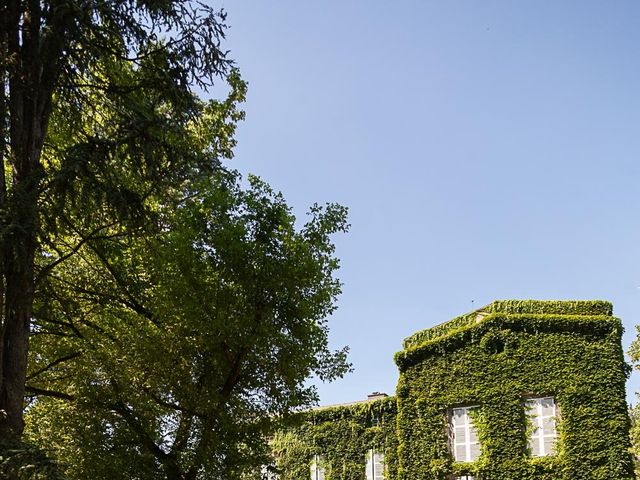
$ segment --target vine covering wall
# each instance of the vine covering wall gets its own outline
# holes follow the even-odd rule
[[[384,453],[387,478],[397,478],[396,400],[392,396],[382,399],[350,405],[315,410],[302,415],[297,426],[277,433],[272,442],[274,456],[279,480],[306,480],[310,478],[310,463],[316,454],[322,457],[327,480],[362,480],[365,476],[365,457],[370,448]]]
[[[307,412],[297,427],[278,433],[273,443],[280,480],[309,479],[309,461],[315,455],[322,455],[326,462],[327,480],[360,480],[364,478],[364,456],[369,448],[377,448],[385,453],[386,477],[391,480],[446,480],[463,475],[472,475],[479,480],[630,480],[635,478],[629,450],[629,420],[625,398],[625,383],[630,370],[623,358],[620,321],[612,316],[612,304],[605,302],[568,302],[502,301],[408,338],[395,359],[400,371],[397,395],[383,400]],[[529,428],[524,403],[530,396],[553,396],[558,407],[555,455],[532,458],[528,443]],[[452,407],[474,405],[473,418],[481,446],[480,456],[474,462],[462,463],[453,460],[448,437],[448,420]]]

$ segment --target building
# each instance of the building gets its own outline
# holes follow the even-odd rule
[[[629,421],[625,396],[625,383],[629,372],[621,345],[622,323],[612,316],[612,304],[600,301],[497,301],[485,307],[408,337],[395,357],[400,376],[395,397],[374,397],[362,402],[307,411],[299,426],[277,434],[272,445],[279,480],[507,480],[634,480],[629,438]]]

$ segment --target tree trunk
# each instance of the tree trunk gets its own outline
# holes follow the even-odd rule
[[[23,413],[23,402],[25,390],[29,333],[33,299],[33,246],[25,246],[31,250],[21,260],[17,270],[12,271],[7,274],[6,304],[2,343],[3,354],[2,363],[2,387],[0,391],[0,409],[4,411],[4,420],[0,422],[0,438],[19,438],[24,428]]]
[[[8,106],[6,93],[7,83],[7,74],[3,67],[0,71],[0,214],[4,212],[6,207],[7,193],[7,186],[5,168],[8,153],[7,144]],[[0,242],[0,386],[2,385],[3,371],[3,357],[2,353],[4,349],[1,342],[4,337],[5,297],[5,278],[6,250]],[[8,57],[7,45],[7,41],[3,33],[0,37],[0,59],[4,59]],[[6,32],[6,8],[0,8],[0,32]],[[5,220],[0,216],[0,232],[4,232],[6,228]],[[3,416],[2,412],[0,412],[0,423]]]
[[[44,138],[41,118],[33,114],[37,107],[37,98],[29,98],[18,94],[19,100],[25,99],[20,112],[26,115],[12,118],[12,152],[13,177],[11,193],[11,200],[7,206],[9,227],[8,232],[8,240],[4,246],[5,303],[0,356],[1,360],[0,395],[0,438],[20,438],[24,427],[23,414],[23,405],[27,367],[27,357],[34,296],[34,262],[37,242],[38,218],[38,196],[41,174],[40,157]]]
[[[3,319],[0,330],[0,440],[19,439],[24,428],[23,409],[30,328],[34,297],[34,263],[37,247],[39,190],[43,172],[40,160],[51,109],[53,89],[57,77],[64,29],[53,28],[61,34],[41,42],[41,3],[37,0],[9,0],[4,2],[0,11],[3,15],[0,43],[4,70],[0,72],[3,83],[1,121],[8,123],[9,150],[3,149],[3,170],[6,162],[11,166],[11,181],[5,186],[9,191],[8,197],[2,196],[4,215],[2,252],[0,251],[2,281],[0,287],[4,287]]]
[[[38,109],[37,96],[24,95],[21,89],[15,88],[16,96],[10,100],[22,103],[12,110],[11,161],[13,167],[11,199],[7,206],[9,227],[7,232],[8,240],[4,246],[5,304],[1,343],[2,375],[0,379],[0,409],[3,413],[0,423],[0,438],[20,438],[24,427],[23,412],[29,338],[34,296],[34,262],[37,242],[38,218],[38,195],[41,175],[40,158],[44,138],[41,118],[34,114]],[[15,110],[22,115],[14,115]]]

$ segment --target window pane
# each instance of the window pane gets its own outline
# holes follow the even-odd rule
[[[455,450],[455,459],[456,461],[460,461],[462,462],[467,461],[466,454],[466,445],[462,444],[464,445],[456,445]]]
[[[480,446],[478,440],[477,433],[473,425],[473,421],[469,412],[476,408],[474,405],[469,407],[461,407],[452,409],[450,421],[450,429],[449,433],[453,455],[456,461],[465,462],[475,461],[480,453]]]
[[[374,468],[373,463],[373,459],[372,454],[373,450],[369,450],[366,455],[365,470],[365,476],[366,480],[374,480],[374,475],[373,470]]]
[[[366,457],[365,476],[366,480],[383,480],[384,462],[384,455],[371,449],[367,453]]]
[[[480,445],[477,443],[471,444],[470,451],[471,457],[470,455],[469,461],[474,461],[479,457],[480,453]]]
[[[453,417],[452,415],[453,425],[457,426],[466,424],[465,423],[466,415],[466,409],[462,408],[455,408],[457,409],[453,409]]]
[[[323,456],[319,455],[315,455],[313,459],[310,470],[311,476],[311,480],[325,480],[325,469],[323,464],[324,460]]]
[[[542,422],[543,424],[543,429],[544,435],[555,435],[556,430],[555,427],[555,420],[552,416],[548,418],[543,418]]]
[[[478,438],[476,429],[472,422],[471,418],[469,418],[469,438],[471,457],[467,460],[471,461],[475,461],[479,457],[480,453],[480,445],[478,441]]]
[[[540,398],[540,402],[542,407],[542,415],[545,416],[551,416],[555,415],[555,403],[553,398],[549,397],[541,399]]]
[[[545,437],[544,439],[544,443],[545,455],[551,455],[555,454],[555,445],[556,439],[553,437]]]
[[[539,438],[535,438],[530,441],[530,443],[531,455],[535,457],[541,456]]]

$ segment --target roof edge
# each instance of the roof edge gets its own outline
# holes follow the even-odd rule
[[[613,307],[611,302],[600,300],[497,300],[485,306],[473,311],[454,318],[441,324],[419,331],[404,339],[403,344],[404,349],[416,346],[435,338],[444,336],[448,333],[464,326],[479,322],[487,316],[495,313],[508,314],[541,314],[589,316],[598,315],[613,316]]]

